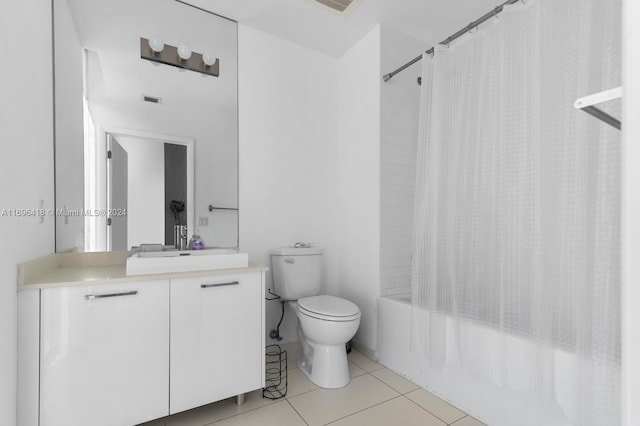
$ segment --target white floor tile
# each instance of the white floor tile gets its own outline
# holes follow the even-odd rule
[[[313,383],[305,376],[303,372],[298,369],[291,369],[287,371],[288,377],[287,389],[287,393],[286,397],[289,398],[308,392],[319,388]]]
[[[386,426],[391,425],[414,426],[446,426],[446,424],[439,419],[406,398],[402,396],[364,410],[330,424],[333,426],[359,426],[363,425],[372,426]]]
[[[320,388],[309,380],[298,368],[295,369],[289,369],[287,373],[288,375],[287,393],[286,397],[290,398]],[[349,363],[349,368],[351,379],[368,373],[353,363]]]
[[[247,394],[244,404],[240,406],[236,405],[236,398],[231,398],[187,411],[168,417],[164,419],[166,426],[202,426],[226,418],[274,403],[272,400],[262,398],[262,390],[258,390]]]
[[[384,369],[377,370],[370,373],[371,374],[385,383],[400,393],[404,394],[419,388],[420,387],[407,379],[392,371],[386,368],[382,368]]]
[[[466,416],[452,424],[451,426],[488,426],[484,423],[483,423],[476,419],[470,416]]]
[[[357,377],[359,376],[367,373],[366,371],[359,367],[355,364],[351,362],[348,362],[348,366],[351,379],[352,378]]]
[[[282,401],[226,419],[220,421],[213,424],[215,426],[306,426],[306,424],[286,400]]]
[[[166,418],[162,418],[160,419],[159,419],[143,423],[136,425],[139,426],[165,426]]]
[[[421,388],[420,389],[407,393],[406,397],[412,400],[433,414],[447,423],[447,424],[452,423],[466,416],[466,414],[452,405],[429,392]]]
[[[322,425],[349,415],[396,397],[400,394],[370,375],[366,374],[352,379],[349,385],[340,389],[317,389],[292,398],[288,400],[295,409],[309,425]]]
[[[348,360],[364,370],[368,372],[374,371],[385,367],[383,366],[365,356],[356,350],[352,349],[351,353],[348,354]]]

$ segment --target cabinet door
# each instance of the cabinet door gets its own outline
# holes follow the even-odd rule
[[[168,415],[169,365],[169,280],[145,282],[45,289],[41,292],[41,375],[40,424],[44,426],[131,425]]]
[[[222,275],[197,278],[171,280],[171,369],[170,410],[172,414],[260,388],[263,383],[264,348],[263,313],[264,300],[263,293],[262,273],[247,273],[235,275]]]

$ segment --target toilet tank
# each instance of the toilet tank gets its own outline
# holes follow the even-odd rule
[[[274,288],[275,293],[280,296],[285,300],[297,300],[303,297],[314,296],[320,293],[322,282],[322,250],[317,248],[299,248],[286,247],[271,250],[271,259]]]

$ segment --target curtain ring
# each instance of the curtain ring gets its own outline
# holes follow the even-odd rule
[[[498,15],[500,11],[501,11],[500,6],[497,6],[494,10],[494,15],[496,19],[500,19],[499,15]]]
[[[473,31],[475,28],[476,32],[478,29],[478,25],[473,26],[474,22],[472,22],[468,24],[467,30],[469,33],[473,33],[472,29]]]
[[[451,41],[450,37],[448,37],[445,41],[444,43],[447,48],[449,48],[450,41]]]

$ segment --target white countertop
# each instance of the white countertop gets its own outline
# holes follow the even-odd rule
[[[127,252],[97,252],[95,253],[58,253],[40,258],[18,265],[18,275],[17,290],[22,291],[49,288],[86,285],[97,282],[104,283],[118,283],[142,281],[158,279],[179,278],[215,275],[222,275],[252,272],[260,272],[267,271],[268,267],[251,265],[243,268],[208,270],[184,272],[126,276],[126,264]]]

